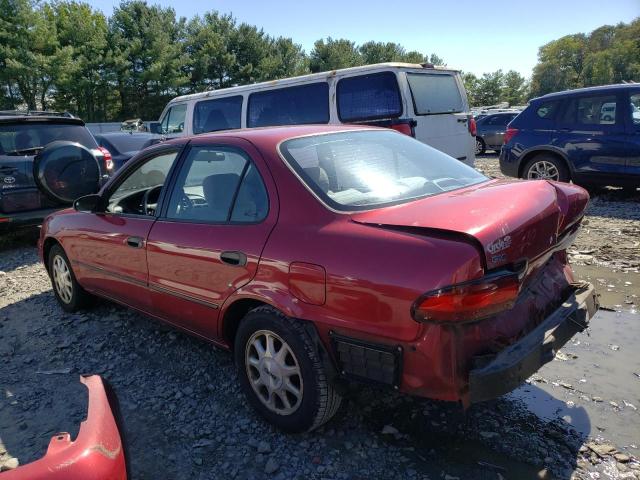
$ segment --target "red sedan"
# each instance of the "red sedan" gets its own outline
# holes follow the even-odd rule
[[[584,329],[597,308],[593,285],[575,282],[565,252],[576,234],[589,196],[578,186],[546,181],[491,180],[460,162],[405,135],[389,130],[363,127],[299,126],[218,133],[174,140],[146,149],[130,162],[96,195],[80,198],[71,209],[51,215],[43,225],[40,242],[41,255],[62,308],[73,312],[96,295],[127,305],[233,351],[242,387],[252,405],[271,422],[288,431],[312,430],[330,419],[341,403],[341,382],[359,379],[415,395],[470,404],[512,391],[543,364],[575,333]]]

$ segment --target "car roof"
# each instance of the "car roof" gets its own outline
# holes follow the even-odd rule
[[[334,133],[358,130],[377,130],[394,131],[392,130],[362,125],[324,125],[300,125],[278,126],[251,128],[238,129],[214,132],[168,140],[166,143],[173,144],[181,144],[189,141],[206,140],[212,140],[226,138],[241,138],[255,144],[274,146],[286,140],[303,136],[318,134]]]
[[[544,100],[566,96],[588,93],[600,93],[610,91],[616,91],[623,90],[635,87],[640,89],[640,83],[630,83],[624,84],[616,84],[596,86],[573,89],[550,93],[533,100]]]
[[[2,115],[0,118],[0,124],[34,123],[68,124],[85,126],[85,124],[81,119],[68,117],[56,116],[40,116],[18,115]]]

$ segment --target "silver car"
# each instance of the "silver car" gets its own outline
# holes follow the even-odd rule
[[[487,115],[477,120],[476,146],[475,151],[476,155],[483,155],[487,149],[494,150],[499,153],[503,143],[503,137],[508,125],[520,112],[505,112]]]

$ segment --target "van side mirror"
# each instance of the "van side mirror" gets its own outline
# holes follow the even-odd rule
[[[93,213],[98,209],[101,203],[102,197],[97,194],[91,194],[79,198],[74,201],[73,206],[74,209],[79,212]]]
[[[160,122],[149,122],[149,130],[151,133],[158,134],[162,134],[162,131]]]

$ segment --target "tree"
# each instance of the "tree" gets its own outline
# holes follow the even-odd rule
[[[177,19],[173,9],[154,5],[150,6],[142,0],[122,1],[109,21],[109,42],[112,53],[112,59],[120,101],[119,118],[123,119],[127,117],[157,118],[168,100],[180,93],[189,82],[182,68],[187,62],[185,37],[187,21],[183,18]]]
[[[52,4],[48,9],[53,17],[56,27],[58,41],[61,47],[67,48],[70,53],[70,61],[66,69],[59,74],[53,95],[56,107],[61,110],[71,110],[87,121],[103,121],[115,114],[114,103],[118,100],[112,88],[114,79],[108,61],[109,53],[107,20],[102,13],[93,10],[89,5],[71,0]]]
[[[321,39],[315,42],[314,47],[310,54],[310,68],[311,72],[319,72],[362,65],[363,63],[362,57],[354,42],[344,39],[339,39],[335,40],[329,37],[325,40]]]
[[[537,96],[556,91],[586,86],[619,83],[623,81],[640,81],[640,18],[628,24],[621,23],[615,26],[605,25],[587,34],[569,35],[543,45],[539,50],[537,64],[534,68],[531,83],[531,94]]]
[[[500,101],[506,101],[510,106],[517,105],[521,105],[525,103],[527,99],[527,83],[525,78],[517,72],[513,70],[509,70],[502,78],[502,89],[500,97]]]
[[[0,72],[0,77],[10,98],[15,98],[14,87],[18,90],[21,99],[29,109],[48,108],[51,89],[61,73],[65,71],[70,61],[70,49],[61,47],[57,38],[56,26],[50,8],[46,5],[40,8],[34,0],[0,0]]]

